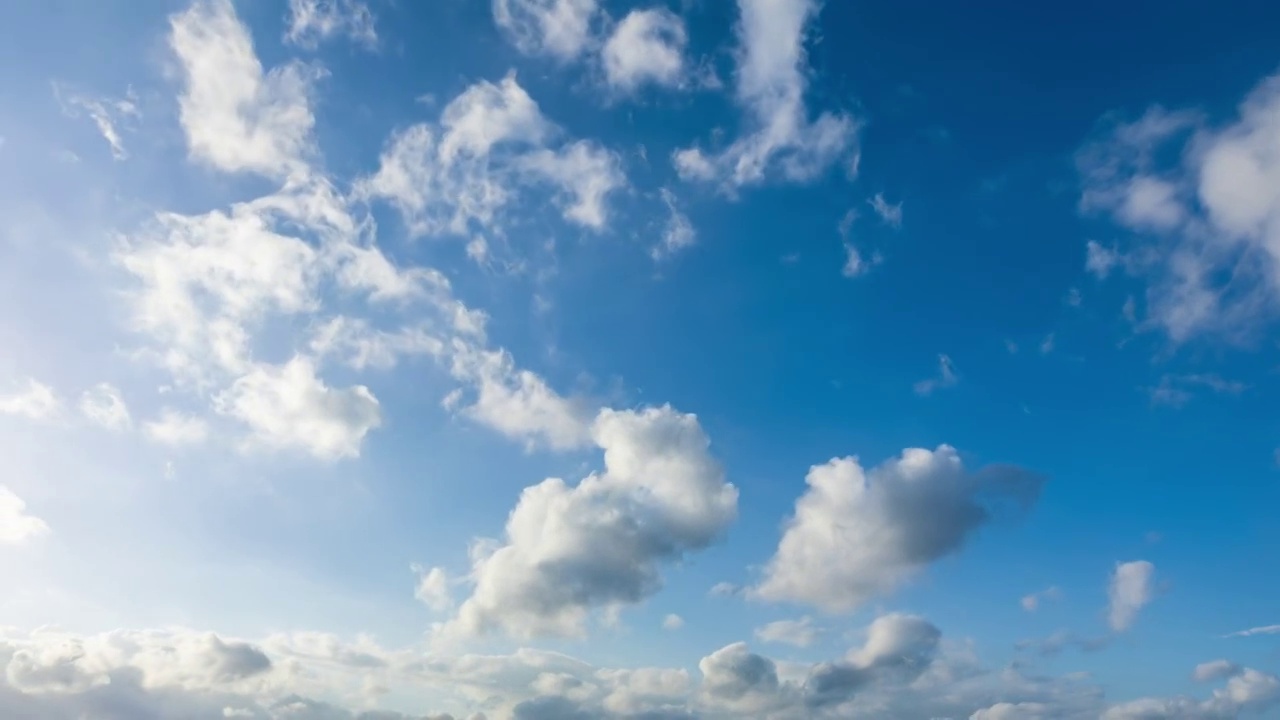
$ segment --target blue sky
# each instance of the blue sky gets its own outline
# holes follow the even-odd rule
[[[0,715],[25,718],[966,718],[1276,718],[1280,712],[1280,613],[1274,555],[1280,544],[1275,322],[1280,279],[1280,90],[1271,3],[978,4],[776,1],[392,0],[149,0],[132,3],[12,4],[0,18],[0,573]]]

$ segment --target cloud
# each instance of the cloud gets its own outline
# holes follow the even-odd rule
[[[953,362],[947,354],[939,354],[938,359],[939,368],[937,377],[917,381],[912,388],[916,394],[922,396],[930,396],[935,390],[954,386],[958,381]]]
[[[1200,664],[1195,667],[1192,674],[1193,679],[1199,682],[1204,682],[1232,677],[1240,673],[1242,669],[1238,664],[1222,659]]]
[[[574,487],[555,477],[525,489],[508,519],[504,541],[479,541],[472,551],[472,595],[463,602],[456,617],[444,628],[445,635],[474,635],[499,630],[516,637],[581,635],[591,610],[634,604],[661,588],[660,564],[704,548],[717,539],[736,515],[737,489],[725,482],[719,465],[708,452],[708,441],[696,419],[665,406],[637,411],[602,410],[591,427],[591,439],[604,453],[605,471],[587,476]]]
[[[1261,626],[1231,633],[1224,637],[1245,637],[1261,635],[1271,635],[1280,634],[1280,625],[1270,625],[1268,626]]]
[[[1043,601],[1055,601],[1061,598],[1062,593],[1059,588],[1054,585],[1044,590],[1029,594],[1021,598],[1020,604],[1025,611],[1030,612],[1035,612]]]
[[[695,229],[687,216],[677,208],[674,193],[664,187],[659,193],[668,210],[668,218],[663,230],[660,242],[651,249],[650,253],[652,258],[657,261],[667,258],[695,244],[697,238]]]
[[[805,616],[795,620],[781,620],[772,622],[755,629],[754,636],[762,642],[787,644],[799,647],[807,647],[811,645],[817,640],[818,630],[813,626],[811,618]]]
[[[1154,589],[1153,582],[1155,570],[1154,565],[1147,561],[1139,560],[1117,564],[1111,577],[1108,593],[1109,600],[1108,621],[1111,628],[1115,631],[1120,632],[1128,630],[1136,620],[1140,610],[1154,598]]]
[[[1249,336],[1275,317],[1280,249],[1280,193],[1274,190],[1280,183],[1280,75],[1264,79],[1245,97],[1234,120],[1218,128],[1208,127],[1201,112],[1170,111],[1155,106],[1133,123],[1110,122],[1110,134],[1086,146],[1078,155],[1083,183],[1080,208],[1088,214],[1103,214],[1131,233],[1123,251],[1090,246],[1088,267],[1102,277],[1117,263],[1146,284],[1146,314],[1141,327],[1160,330],[1176,344],[1201,335],[1236,340]]]
[[[1248,387],[1240,382],[1227,380],[1213,373],[1201,373],[1199,374],[1164,374],[1157,386],[1148,389],[1153,405],[1164,405],[1172,407],[1181,407],[1191,400],[1194,395],[1194,388],[1204,388],[1218,394],[1239,395]]]
[[[1100,280],[1106,279],[1114,267],[1122,262],[1120,255],[1113,249],[1105,247],[1093,240],[1089,240],[1086,245],[1086,270]]]
[[[500,232],[500,214],[528,187],[548,187],[553,190],[566,222],[599,231],[607,224],[607,196],[626,184],[617,155],[592,142],[582,140],[554,146],[547,145],[561,131],[543,116],[538,106],[510,73],[497,84],[481,81],[469,87],[443,109],[438,126],[416,124],[396,133],[385,146],[377,173],[356,182],[355,195],[365,199],[385,199],[397,208],[412,234],[430,236],[446,234],[468,237],[477,232]]]
[[[585,50],[591,37],[591,23],[598,11],[597,0],[493,0],[493,15],[496,24],[518,50],[526,55],[547,56],[562,62],[573,60]]]
[[[367,48],[375,48],[378,42],[374,18],[367,5],[359,0],[289,0],[289,16],[284,38],[285,42],[313,50],[323,41],[342,35]]]
[[[194,445],[202,443],[208,438],[209,432],[208,423],[202,418],[184,414],[170,408],[165,408],[156,420],[144,423],[143,430],[146,435],[155,442],[171,446]]]
[[[9,489],[0,484],[0,545],[22,545],[49,534],[49,527],[43,520],[27,513],[26,503]]]
[[[83,392],[79,406],[80,411],[90,422],[112,431],[121,431],[129,429],[132,425],[130,412],[118,389],[108,383],[100,383],[90,390]]]
[[[843,158],[849,161],[851,173],[856,157],[857,123],[849,115],[824,112],[810,122],[804,100],[807,84],[805,29],[818,13],[819,5],[815,0],[738,0],[740,18],[736,28],[738,44],[734,95],[745,116],[743,124],[748,130],[720,153],[710,154],[695,146],[678,150],[672,156],[676,170],[684,180],[717,181],[728,192],[778,176],[789,182],[806,182],[814,180]]]
[[[306,357],[296,356],[282,365],[260,364],[239,378],[228,388],[214,398],[215,407],[219,412],[243,421],[252,431],[251,442],[274,448],[301,448],[321,459],[331,460],[358,456],[364,436],[382,423],[380,404],[366,386],[358,385],[343,389],[331,389],[316,374],[314,363]]]
[[[1225,686],[1215,689],[1211,697],[1203,701],[1183,696],[1168,698],[1144,698],[1119,704],[1107,709],[1101,716],[1102,720],[1145,720],[1167,718],[1171,719],[1208,720],[1219,718],[1235,718],[1247,714],[1257,714],[1275,706],[1280,699],[1280,679],[1273,675],[1249,668],[1234,667]],[[1196,671],[1206,666],[1201,664]]]
[[[902,207],[902,203],[892,204],[886,201],[882,193],[877,193],[867,201],[882,223],[894,229],[900,229],[903,217]]]
[[[51,387],[34,379],[29,378],[26,383],[26,389],[0,397],[0,414],[16,416],[35,421],[46,421],[54,418],[61,412],[61,403]]]
[[[310,87],[320,71],[295,62],[264,73],[247,28],[239,21],[229,0],[196,0],[190,8],[171,17],[170,45],[181,64],[184,88],[179,97],[179,114],[192,157],[223,171],[256,173],[271,177],[282,177],[305,170],[307,157],[313,152],[311,134],[315,120],[309,104]]]
[[[787,522],[777,552],[765,568],[764,578],[751,594],[764,600],[806,603],[830,612],[848,612],[874,597],[888,595],[935,560],[960,549],[973,532],[992,521],[998,511],[1007,504],[1025,512],[1037,499],[1042,479],[1024,470],[1009,466],[989,466],[973,472],[966,471],[955,449],[942,444],[936,450],[910,449],[866,472],[855,457],[838,458],[811,468],[805,480],[810,489],[797,501],[795,513]]]
[[[673,613],[672,614],[668,614],[663,618],[662,625],[663,629],[668,630],[678,630],[684,627],[685,622],[682,617]]]
[[[53,93],[61,104],[65,115],[74,118],[78,117],[81,111],[86,112],[104,139],[108,142],[114,160],[125,160],[129,156],[118,127],[123,123],[137,119],[141,114],[131,89],[124,99],[117,100],[88,98],[74,93],[69,93],[57,83],[53,84]]]
[[[415,597],[434,611],[443,612],[453,607],[454,603],[450,586],[450,580],[444,570],[438,567],[426,569],[415,566],[414,571],[419,575],[419,581],[415,590]]]
[[[657,7],[652,9],[633,10],[616,26],[601,51],[601,57],[608,85],[623,93],[633,92],[646,83],[670,87],[678,86],[684,81],[685,67],[684,52],[688,40],[683,19],[665,8]]]

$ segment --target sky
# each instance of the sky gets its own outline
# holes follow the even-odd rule
[[[1280,63],[1274,33],[1280,8],[1260,0],[1077,3],[731,0],[71,0],[4,3],[0,17],[0,717],[24,720],[665,720],[686,719],[1220,720],[1280,717],[1280,420]]]

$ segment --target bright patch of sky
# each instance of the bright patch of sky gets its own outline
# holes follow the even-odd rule
[[[1150,719],[1280,717],[1280,522],[1277,322],[1280,318],[1280,8],[1265,2],[1109,4],[608,0],[115,0],[75,6],[12,2],[0,9],[0,702],[0,717],[308,720],[726,718]]]

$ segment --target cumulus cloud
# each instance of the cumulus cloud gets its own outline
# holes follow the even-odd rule
[[[1139,560],[1117,564],[1111,576],[1108,592],[1109,603],[1108,620],[1110,627],[1117,632],[1128,630],[1136,620],[1139,613],[1154,597],[1154,582],[1155,566],[1147,561]]]
[[[601,51],[601,58],[607,82],[621,92],[628,93],[647,83],[663,86],[677,86],[683,82],[685,71],[684,51],[688,41],[684,20],[665,8],[658,7],[631,11],[614,29]]]
[[[912,388],[917,395],[926,396],[930,395],[936,390],[957,385],[958,379],[953,362],[949,356],[941,353],[938,357],[938,371],[937,376],[917,381]]]
[[[419,580],[415,590],[415,597],[433,610],[440,612],[450,609],[454,603],[450,586],[450,580],[444,570],[438,567],[427,569],[420,568],[415,566],[414,570],[419,575]]]
[[[1059,588],[1054,585],[1043,590],[1023,596],[1020,602],[1022,608],[1028,612],[1035,612],[1044,601],[1055,601],[1061,598],[1062,593]]]
[[[508,74],[497,85],[484,80],[469,87],[443,109],[438,126],[419,123],[398,132],[385,146],[377,173],[357,181],[355,190],[358,197],[387,200],[397,208],[412,234],[469,236],[475,232],[499,232],[500,213],[530,186],[552,189],[566,221],[595,230],[604,229],[608,214],[606,203],[608,195],[626,184],[617,155],[588,140],[548,145],[560,130],[543,116],[536,103],[518,83],[514,74]]]
[[[666,406],[636,411],[603,410],[591,426],[591,439],[604,453],[604,471],[590,475],[572,487],[556,477],[525,489],[509,517],[503,541],[479,541],[472,551],[471,593],[444,629],[445,634],[473,635],[498,630],[515,637],[582,634],[591,611],[634,604],[661,588],[660,564],[703,548],[719,537],[736,515],[737,488],[725,481],[720,466],[709,453],[709,443],[696,418]]]
[[[376,47],[378,41],[373,14],[365,3],[358,0],[289,0],[288,26],[284,36],[286,42],[306,48],[314,49],[321,42],[340,35],[368,48]]]
[[[744,113],[743,126],[749,130],[720,152],[710,154],[695,146],[678,150],[673,155],[673,163],[680,176],[686,180],[717,181],[729,192],[776,177],[793,182],[811,182],[842,159],[849,161],[851,173],[856,156],[857,123],[849,115],[824,112],[811,121],[804,103],[808,82],[804,32],[820,9],[816,0],[738,0],[740,18],[736,30],[738,44],[734,96]]]
[[[671,613],[666,615],[663,619],[662,624],[663,629],[668,630],[677,630],[682,628],[685,623],[684,619],[678,614]]]
[[[0,414],[15,416],[35,421],[46,421],[55,418],[61,410],[61,402],[51,387],[34,379],[29,378],[24,389],[0,397]]]
[[[810,617],[805,616],[798,619],[774,621],[755,629],[754,634],[758,640],[768,643],[778,643],[792,645],[798,647],[808,647],[816,641],[818,634],[818,629],[814,626]]]
[[[1199,112],[1154,107],[1135,122],[1111,122],[1109,135],[1083,148],[1078,158],[1083,182],[1081,209],[1089,214],[1103,214],[1132,233],[1121,250],[1090,244],[1087,267],[1101,278],[1117,265],[1146,283],[1145,328],[1161,330],[1176,344],[1201,335],[1235,339],[1248,336],[1275,316],[1280,240],[1280,192],[1274,190],[1280,177],[1280,120],[1280,75],[1264,79],[1244,98],[1233,121],[1221,127],[1209,127]]]
[[[874,597],[888,595],[935,560],[960,549],[973,533],[990,522],[1004,506],[1026,511],[1037,499],[1042,479],[1017,467],[992,465],[976,471],[966,470],[956,450],[943,444],[935,450],[910,449],[866,472],[855,457],[838,458],[811,468],[805,480],[809,488],[797,502],[794,515],[787,521],[777,550],[752,594],[765,600],[807,603],[831,612],[849,611]]]
[[[79,406],[81,412],[87,420],[108,430],[119,431],[129,429],[132,424],[130,412],[118,389],[108,383],[101,383],[83,393]]]
[[[1215,689],[1210,698],[1201,701],[1185,696],[1166,698],[1142,698],[1112,706],[1102,713],[1101,720],[1136,720],[1167,719],[1212,720],[1218,718],[1236,718],[1246,714],[1263,712],[1280,702],[1280,677],[1249,668],[1232,667],[1229,675],[1218,675],[1229,678],[1223,687]]]
[[[496,24],[518,50],[525,54],[547,56],[563,62],[575,59],[585,50],[591,38],[591,24],[598,11],[597,0],[493,0],[493,15]]]
[[[228,0],[197,0],[189,9],[171,17],[170,45],[182,68],[184,85],[179,101],[180,120],[185,131],[191,156],[223,171],[256,173],[279,178],[304,169],[307,156],[312,152],[311,131],[315,123],[309,100],[311,85],[320,71],[299,63],[287,64],[264,74],[248,32]]]
[[[43,520],[28,513],[25,502],[8,488],[0,485],[0,545],[22,545],[49,534],[49,527]]]

